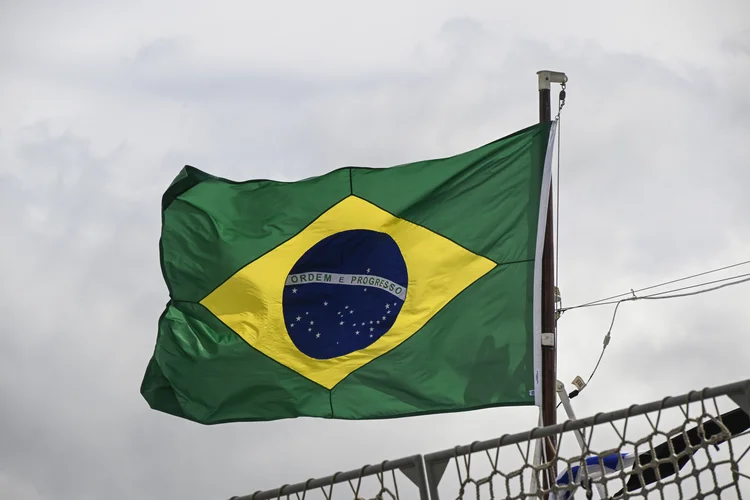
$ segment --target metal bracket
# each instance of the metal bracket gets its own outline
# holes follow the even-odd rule
[[[438,487],[443,475],[447,468],[449,461],[450,460],[447,459],[434,462],[428,462],[426,465],[426,474],[430,497],[433,500],[439,500],[439,492]]]
[[[399,469],[412,483],[418,487],[424,484],[426,480],[425,475],[425,471],[423,463],[423,458],[420,454],[420,456],[415,457],[415,463],[413,467],[404,467]]]
[[[570,399],[565,390],[565,384],[558,380],[556,382],[556,389],[562,405],[566,412],[569,421],[573,421],[577,419],[571,404]],[[581,450],[581,457],[585,457],[591,453],[588,445],[585,440],[585,436],[582,430],[573,430],[574,434]],[[606,491],[603,484],[596,483],[593,485],[596,489],[600,499],[604,499],[607,498]],[[581,460],[579,465],[584,468],[586,467],[585,460]]]
[[[547,347],[554,347],[555,343],[555,334],[553,333],[542,333],[541,336],[541,345]]]
[[[568,80],[567,76],[562,72],[553,71],[547,70],[537,71],[539,86],[539,90],[550,89],[552,83],[562,84],[567,82]]]
[[[730,394],[729,396],[746,414],[750,415],[750,383],[746,384],[744,392],[739,394]]]

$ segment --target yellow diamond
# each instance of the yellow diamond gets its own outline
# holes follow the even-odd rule
[[[352,195],[337,203],[299,233],[241,269],[201,301],[204,306],[254,348],[281,364],[324,387],[331,389],[355,370],[394,349],[421,329],[429,320],[462,291],[495,267],[496,263],[472,252],[446,238],[423,227],[397,217],[361,198]],[[316,359],[301,352],[290,338],[284,319],[282,299],[286,279],[296,262],[316,243],[334,234],[355,229],[362,229],[386,233],[395,241],[404,258],[408,274],[407,290],[402,308],[391,328],[373,343],[362,349],[330,359]]]

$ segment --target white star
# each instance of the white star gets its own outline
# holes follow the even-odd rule
[[[364,326],[365,324],[365,322],[362,322],[361,325]]]
[[[367,273],[370,273],[371,269],[369,267],[367,270]]]
[[[380,322],[380,320],[378,320],[377,319],[376,324],[379,324]]]
[[[382,320],[385,320],[387,318],[384,316],[382,316]]]
[[[300,315],[299,317],[298,315],[296,318],[297,321],[300,321],[301,319]]]
[[[306,315],[309,315],[309,312],[305,312]]]
[[[355,327],[356,327],[356,323],[353,323],[352,326]]]
[[[345,305],[345,309],[348,309],[348,305]]]
[[[296,324],[292,323],[291,322],[290,327],[294,327],[294,325]]]
[[[342,321],[338,324],[342,325],[345,323]]]
[[[364,292],[368,291],[367,290],[367,288],[364,288]]]
[[[336,342],[336,345],[340,344],[338,343],[340,342]]]
[[[358,335],[359,335],[359,331],[356,331],[355,334]]]
[[[387,314],[390,314],[391,311],[389,310],[388,309]]]
[[[323,306],[327,306],[328,304],[328,303],[326,300],[323,304],[325,305]]]
[[[308,332],[311,332],[312,329],[310,328],[308,328]]]
[[[390,308],[390,304],[385,304],[385,308],[388,309]]]
[[[370,327],[370,330],[371,332],[375,330],[374,329],[373,327]]]
[[[314,325],[314,321],[310,321],[310,325]]]
[[[292,291],[293,294],[296,294],[297,293],[297,289],[295,288],[293,288]]]
[[[397,303],[395,302],[392,304],[395,306],[397,306]]]
[[[373,323],[372,319],[369,323],[369,324],[373,324]]]
[[[320,337],[320,333],[317,333],[316,336],[316,338],[319,338]]]
[[[373,336],[374,335],[370,334],[369,337],[372,338]]]
[[[352,313],[353,315],[354,310],[353,309],[349,311],[351,315]]]

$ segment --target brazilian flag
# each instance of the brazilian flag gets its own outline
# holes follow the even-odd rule
[[[345,419],[386,418],[498,406],[539,404],[534,395],[538,350],[539,234],[543,234],[549,185],[549,152],[554,129],[552,124],[538,124],[458,156],[383,168],[348,167],[296,182],[261,180],[234,182],[186,166],[165,192],[162,202],[161,264],[170,299],[158,323],[156,345],[141,386],[141,393],[153,409],[205,424],[278,419],[303,416]]]

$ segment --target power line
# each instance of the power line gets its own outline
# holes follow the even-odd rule
[[[750,264],[750,260],[699,273],[673,280],[619,294],[607,297],[582,304],[561,309],[560,313],[573,309],[596,306],[596,305],[613,304],[618,301],[611,300],[649,290],[691,279],[717,272],[737,267],[743,265]],[[740,275],[726,279],[731,279],[746,275]],[[715,282],[708,282],[697,286],[708,284]]]

